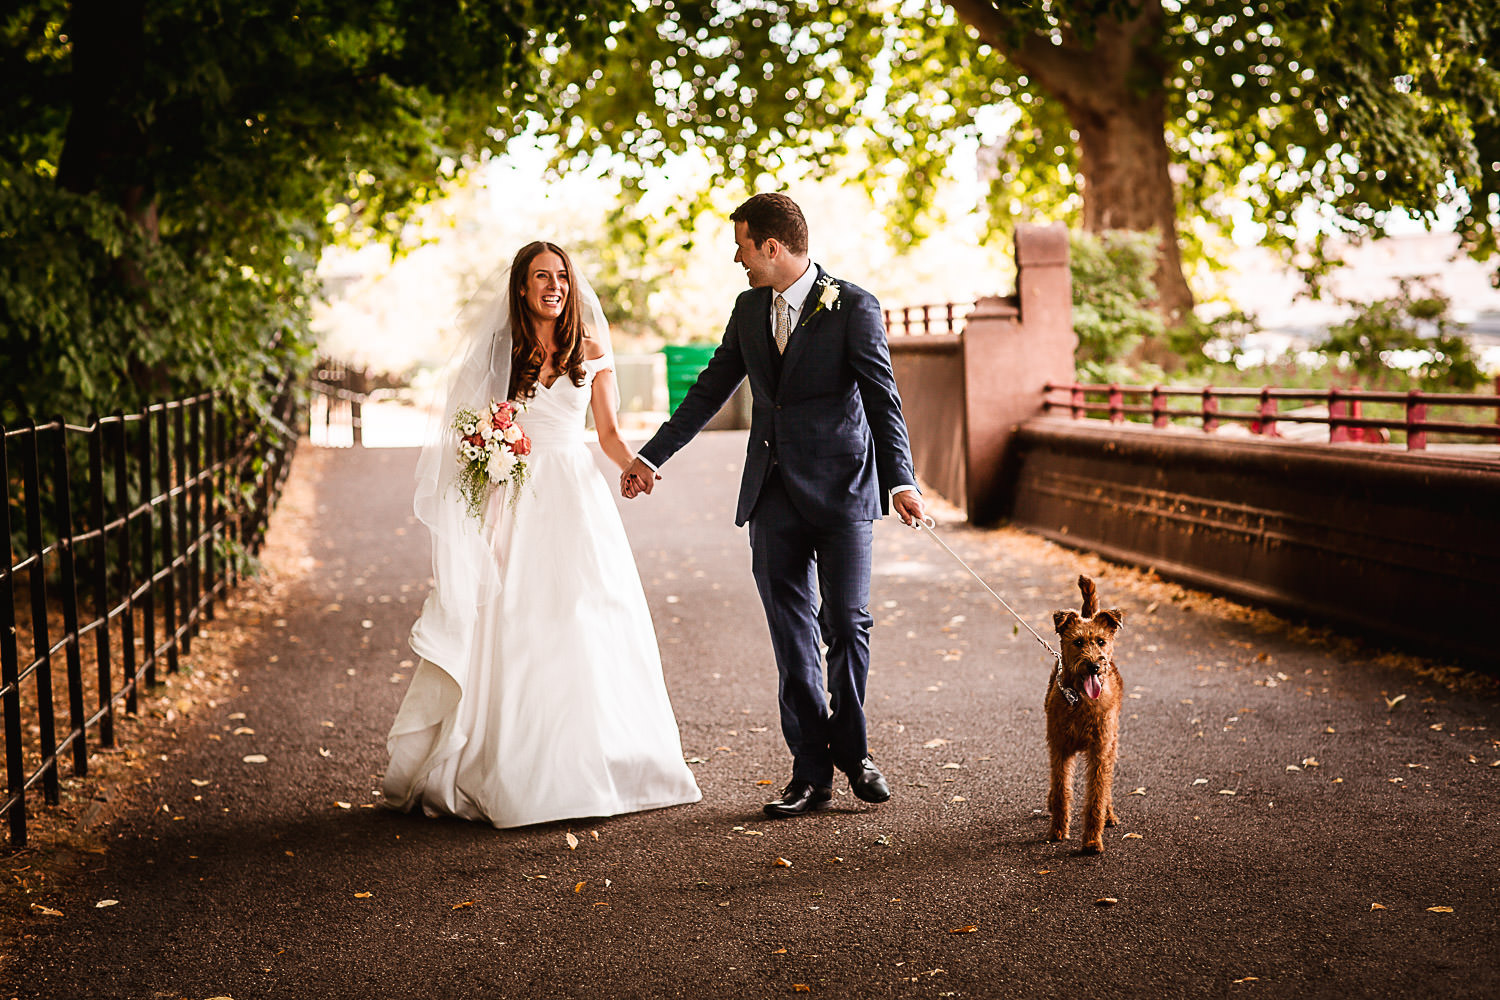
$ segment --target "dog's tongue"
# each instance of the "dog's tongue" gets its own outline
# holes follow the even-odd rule
[[[1091,699],[1096,699],[1102,694],[1102,684],[1100,678],[1096,675],[1091,675],[1086,677],[1083,683],[1084,693]]]

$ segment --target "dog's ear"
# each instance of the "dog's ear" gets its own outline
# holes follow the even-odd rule
[[[1121,609],[1113,608],[1098,612],[1094,617],[1094,621],[1101,621],[1107,625],[1112,631],[1118,631],[1123,625],[1123,612]]]
[[[1078,614],[1070,609],[1063,611],[1056,611],[1053,616],[1055,629],[1060,636],[1070,624],[1079,620]]]

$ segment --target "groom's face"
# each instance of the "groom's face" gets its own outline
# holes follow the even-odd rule
[[[747,223],[741,221],[734,224],[734,230],[737,249],[734,260],[745,268],[749,285],[753,288],[772,286],[774,241],[769,238],[758,248],[749,234]]]

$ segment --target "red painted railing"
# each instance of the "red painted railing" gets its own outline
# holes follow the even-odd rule
[[[1375,391],[1344,388],[1315,389],[1130,386],[1115,384],[1049,384],[1045,387],[1044,410],[1049,413],[1068,413],[1076,419],[1095,418],[1120,423],[1131,417],[1142,423],[1147,416],[1154,428],[1168,428],[1173,421],[1196,420],[1204,432],[1216,432],[1225,421],[1245,426],[1250,433],[1264,437],[1309,439],[1293,429],[1305,426],[1326,426],[1329,443],[1387,443],[1392,431],[1405,432],[1407,450],[1425,450],[1429,433],[1440,433],[1500,441],[1500,379],[1496,380],[1497,395]],[[1494,412],[1488,423],[1428,418],[1430,409]],[[1365,404],[1396,404],[1405,414],[1399,418],[1369,417],[1363,411]],[[1172,406],[1174,400],[1195,399],[1194,407]],[[1286,411],[1280,408],[1285,401],[1302,404]]]
[[[965,321],[974,308],[974,303],[950,303],[908,306],[883,310],[886,328],[890,336],[957,334],[961,331]]]

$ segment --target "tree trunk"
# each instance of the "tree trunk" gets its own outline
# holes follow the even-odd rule
[[[1178,321],[1192,309],[1193,297],[1183,274],[1176,221],[1175,189],[1169,173],[1168,153],[1164,138],[1164,97],[1158,92],[1141,96],[1123,91],[1110,95],[1101,94],[1091,107],[1076,107],[1065,101],[1072,124],[1078,130],[1083,181],[1084,229],[1093,232],[1115,229],[1139,231],[1157,230],[1161,234],[1156,275],[1157,307],[1169,323]]]
[[[1175,188],[1168,169],[1170,158],[1165,139],[1165,69],[1157,52],[1164,29],[1160,0],[1142,0],[1128,17],[1099,16],[1092,19],[1086,39],[1065,31],[1056,42],[1050,34],[1021,31],[991,0],[948,0],[958,14],[1033,79],[1047,94],[1062,104],[1079,136],[1085,229],[1094,232],[1110,229],[1155,230],[1162,234],[1155,282],[1158,292],[1156,306],[1170,324],[1190,311],[1194,301],[1183,274],[1176,221]]]

